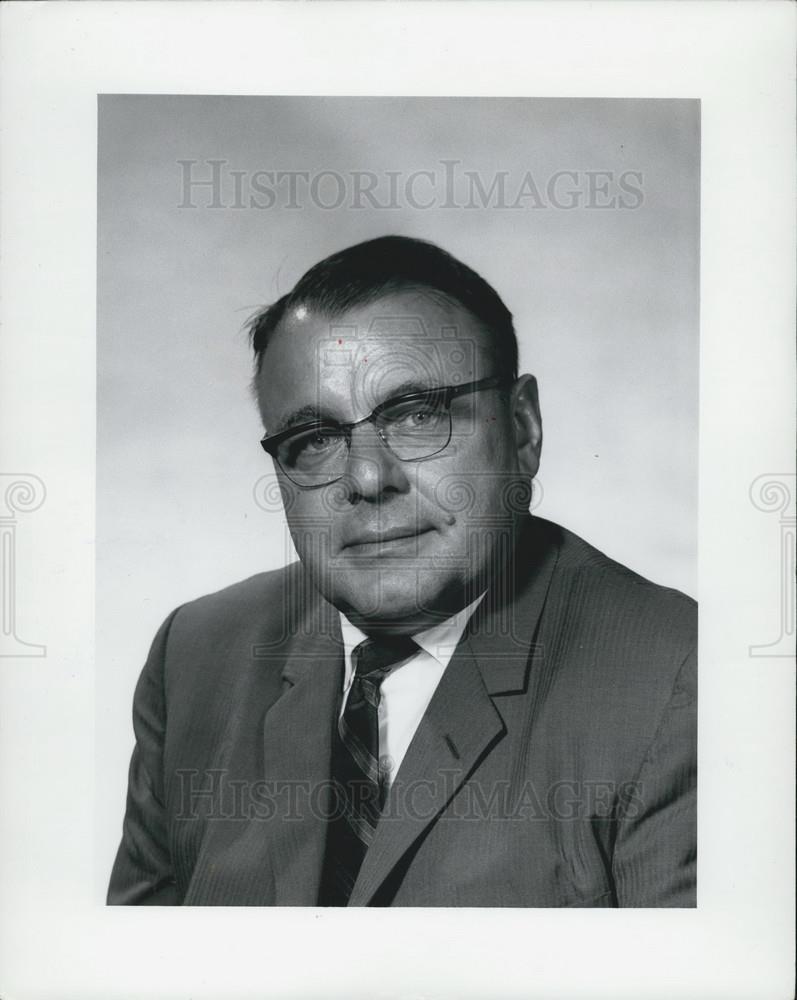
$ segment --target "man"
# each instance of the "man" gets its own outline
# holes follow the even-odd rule
[[[532,480],[539,466],[542,432],[535,379],[519,373],[512,317],[494,290],[477,274],[431,243],[389,236],[352,247],[319,263],[252,324],[256,394],[299,562],[189,603],[173,613],[159,631],[135,692],[135,738],[123,837],[111,879],[108,902],[200,905],[695,906],[695,607],[689,598],[641,579],[566,530],[529,514]]]

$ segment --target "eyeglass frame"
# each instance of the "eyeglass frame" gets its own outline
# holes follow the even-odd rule
[[[264,451],[269,454],[287,478],[300,489],[311,490],[331,485],[344,477],[345,472],[323,483],[311,484],[302,484],[295,481],[280,462],[277,451],[280,444],[294,435],[324,428],[332,428],[344,434],[347,450],[347,462],[351,451],[352,431],[357,427],[368,422],[373,424],[379,441],[398,461],[410,463],[427,460],[443,452],[451,442],[453,430],[450,408],[452,401],[460,396],[488,389],[506,387],[511,381],[505,377],[496,375],[472,382],[424,389],[391,397],[376,406],[370,414],[356,421],[341,424],[331,420],[316,420],[294,426],[272,435],[265,435],[259,442]],[[449,416],[449,432],[447,440],[440,448],[428,455],[416,458],[403,459],[395,453],[375,422],[383,411],[400,403],[411,403],[417,400],[426,400],[430,397],[439,401]]]

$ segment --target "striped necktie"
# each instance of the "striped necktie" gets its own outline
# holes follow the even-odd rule
[[[329,823],[326,852],[319,902],[323,906],[346,906],[367,849],[373,838],[383,802],[384,786],[379,773],[379,735],[378,712],[381,684],[394,665],[417,652],[418,647],[411,638],[403,636],[387,636],[364,641],[352,651],[354,675],[344,711],[339,720],[332,753],[332,778],[336,794],[336,809]]]

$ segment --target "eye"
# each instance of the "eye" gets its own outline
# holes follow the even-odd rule
[[[291,467],[312,462],[317,462],[334,453],[340,448],[344,440],[339,431],[335,429],[318,428],[298,435],[285,443],[285,448],[281,456],[281,461]]]
[[[398,430],[404,430],[408,431],[424,429],[437,420],[440,415],[440,408],[431,403],[420,403],[416,402],[394,410],[384,415],[389,425]]]
[[[433,410],[428,408],[416,410],[407,415],[406,422],[413,426],[421,427],[428,423],[435,415]]]
[[[321,452],[331,446],[332,439],[331,435],[320,432],[313,432],[306,437],[302,444],[303,449],[309,452]]]

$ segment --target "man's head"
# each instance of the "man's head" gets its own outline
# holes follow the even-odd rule
[[[298,554],[323,595],[365,630],[414,631],[461,608],[481,592],[502,561],[530,497],[530,483],[537,470],[542,440],[535,379],[517,375],[517,344],[510,314],[494,290],[476,273],[433,244],[401,237],[384,237],[345,250],[312,267],[291,292],[255,318],[250,329],[256,360],[254,386],[285,502],[287,519]]]

